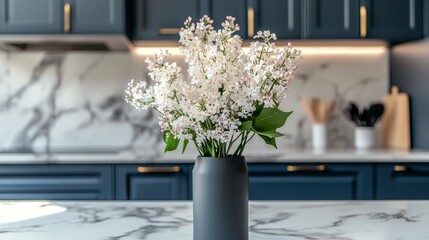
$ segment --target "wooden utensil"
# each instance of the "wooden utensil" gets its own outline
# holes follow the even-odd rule
[[[304,99],[300,102],[305,112],[311,120],[313,124],[316,123],[327,123],[329,120],[335,107],[335,101],[330,101],[332,102],[328,105],[327,105],[316,97],[313,97],[310,102]]]
[[[383,97],[384,106],[383,125],[383,144],[385,148],[390,149],[395,149],[406,150],[410,149],[411,142],[410,137],[410,124],[409,101],[409,96],[405,93],[399,93],[399,89],[397,86],[393,86],[391,90],[392,93],[387,95]]]
[[[315,122],[318,123],[320,122],[319,107],[320,100],[318,98],[314,97],[312,97],[311,101],[311,105],[312,111],[315,117]]]
[[[305,99],[304,98],[301,102],[301,104],[305,112],[312,122],[313,124],[317,122],[316,121],[314,113],[312,108],[309,102]]]
[[[321,101],[319,101],[318,106],[319,121],[322,123],[326,123],[327,122],[326,118],[327,112],[327,107],[325,103]]]

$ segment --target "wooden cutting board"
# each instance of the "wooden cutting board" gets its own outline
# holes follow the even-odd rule
[[[409,100],[409,96],[405,93],[399,93],[399,90],[397,86],[393,86],[391,90],[391,94],[388,94],[383,97],[384,106],[383,123],[383,143],[385,148],[389,149],[406,150],[410,149],[411,142],[410,137],[410,121]]]

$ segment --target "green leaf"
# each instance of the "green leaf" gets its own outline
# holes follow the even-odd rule
[[[275,138],[273,138],[266,136],[258,134],[265,142],[265,143],[274,147],[277,149],[276,141]]]
[[[248,121],[242,122],[239,128],[242,131],[248,131],[252,129],[252,121],[250,120]]]
[[[284,136],[285,135],[281,133],[276,131],[277,130],[271,130],[263,132],[258,131],[254,129],[251,129],[253,130],[249,130],[251,131],[261,136],[261,135],[264,136],[271,138],[275,138]]]
[[[292,113],[293,112],[284,112],[279,109],[277,107],[275,108],[266,108],[262,109],[261,113],[253,120],[253,128],[261,132],[266,132],[272,130],[282,127],[285,123],[287,119]]]
[[[256,118],[260,114],[264,107],[264,104],[257,103],[256,106],[256,108],[253,114],[253,118]]]
[[[184,153],[189,142],[188,138],[187,140],[186,138],[183,143],[182,151],[182,155]]]
[[[168,144],[167,143],[167,139],[169,134],[169,131],[164,131],[162,135],[162,136],[164,143]]]
[[[172,134],[170,134],[167,139],[166,142],[166,146],[164,150],[164,154],[165,153],[169,151],[173,151],[176,150],[180,142],[180,140],[175,138]]]

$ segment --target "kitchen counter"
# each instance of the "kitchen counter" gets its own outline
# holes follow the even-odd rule
[[[315,152],[311,150],[300,150],[278,151],[274,150],[267,153],[249,153],[245,154],[247,161],[251,163],[259,162],[264,163],[272,162],[277,163],[285,162],[292,163],[310,163],[321,162],[325,163],[346,162],[384,162],[388,163],[403,162],[429,162],[429,151],[397,151],[375,150],[364,152],[360,152],[353,150],[331,150],[324,152]],[[37,153],[0,153],[0,164],[113,164],[134,163],[138,164],[145,163],[193,163],[197,154],[186,154],[182,155],[179,153],[155,156],[139,156],[130,152],[119,152],[117,153],[57,153],[53,154]]]
[[[100,202],[46,202],[2,201],[0,205],[0,239],[15,240],[30,239],[39,240],[134,240],[159,240],[163,239],[192,240],[192,202],[124,202],[120,201]],[[250,240],[261,240],[265,239],[276,240],[284,239],[295,240],[307,239],[346,240],[412,240],[429,239],[429,232],[426,228],[429,224],[429,201],[368,201],[308,202],[250,202],[249,230]]]

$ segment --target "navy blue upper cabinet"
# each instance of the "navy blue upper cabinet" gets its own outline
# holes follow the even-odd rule
[[[70,14],[70,33],[88,34],[103,33],[125,33],[125,0],[66,0],[65,4],[69,3],[71,8],[69,13],[65,9],[64,14]],[[69,16],[65,15],[64,21]]]
[[[319,39],[333,39],[356,38],[359,36],[359,0],[303,0],[304,16],[304,38]]]
[[[244,38],[247,34],[246,24],[248,17],[248,13],[246,4],[246,0],[201,0],[201,15],[207,15],[211,17],[214,21],[214,25],[215,29],[221,28],[221,23],[225,21],[226,16],[231,16],[236,17],[236,21],[240,26],[240,30],[237,34]]]
[[[424,21],[423,26],[424,24],[424,33],[426,37],[429,37],[429,1],[427,0],[423,2],[424,6],[423,7],[424,17],[423,15],[424,20],[422,21]]]
[[[376,38],[385,39],[395,43],[422,38],[423,36],[423,21],[422,0],[362,0],[361,17],[361,37]]]
[[[300,164],[296,165],[276,164],[249,164],[249,199],[254,200],[341,200],[364,199],[371,199],[373,196],[373,167],[369,164],[329,164],[325,165],[315,164]]]
[[[54,34],[69,33],[86,34],[109,33],[125,33],[125,0],[0,0],[0,33],[21,34]]]
[[[377,177],[376,184],[377,188],[376,195],[376,199],[429,199],[429,164],[418,164],[414,163],[412,164],[379,164],[377,167]]]
[[[62,33],[62,0],[0,0],[0,33],[25,33],[29,34],[36,33]]]
[[[189,15],[191,16],[195,22],[199,17],[199,13],[200,7],[199,0],[180,0],[182,1],[174,0],[135,0],[135,22],[133,38],[143,40],[166,39],[178,39],[179,37],[178,32]]]
[[[277,37],[283,39],[299,39],[301,35],[300,26],[301,9],[299,0],[248,0],[248,37],[252,38],[257,31],[269,30],[272,32],[276,33]]]
[[[113,199],[113,168],[109,165],[49,165],[42,164],[38,165],[0,165],[0,199],[5,200],[109,200]]]
[[[188,179],[189,175],[188,166],[184,165],[152,165],[120,165],[116,166],[116,199],[123,200],[184,200],[188,199]]]

